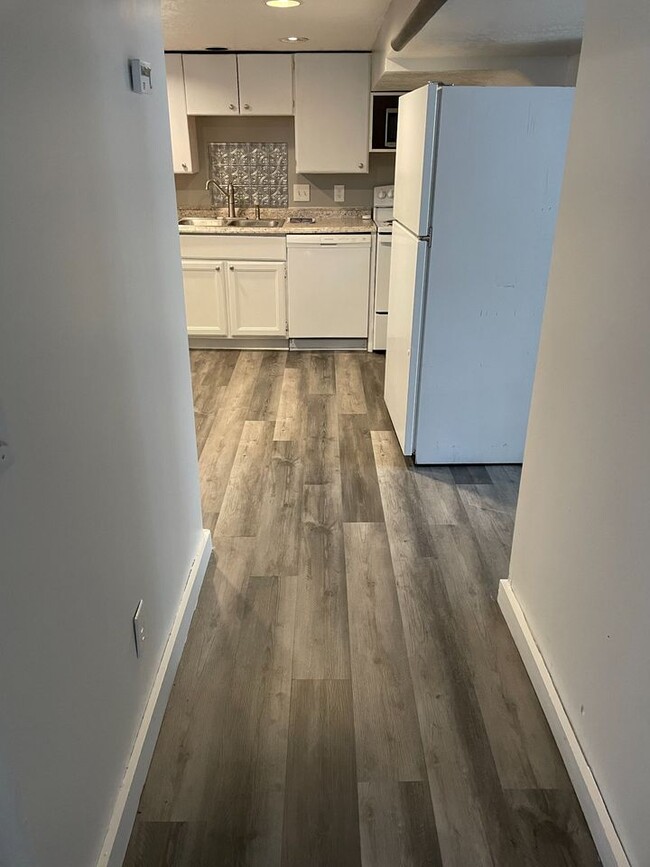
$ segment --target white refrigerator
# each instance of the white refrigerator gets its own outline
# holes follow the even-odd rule
[[[574,95],[574,88],[510,87],[442,87],[432,83],[400,98],[399,111],[386,363],[385,398],[402,450],[421,464],[486,463],[521,463]]]

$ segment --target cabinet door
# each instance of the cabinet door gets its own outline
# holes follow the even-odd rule
[[[238,55],[238,63],[240,102],[240,114],[254,116],[293,115],[293,59],[291,55]]]
[[[182,55],[166,55],[165,60],[166,70],[168,103],[170,122],[173,170],[176,174],[194,173],[198,172],[198,153],[196,141],[195,119],[187,115]]]
[[[189,115],[205,115],[218,116],[239,114],[239,104],[236,55],[189,55],[183,56],[187,110]]]
[[[298,173],[368,173],[369,155],[370,56],[357,54],[312,54],[302,53],[295,56],[295,113],[296,169]]]
[[[192,336],[228,336],[228,320],[224,268],[226,263],[207,260],[183,260],[183,276],[188,334]]]
[[[228,292],[231,336],[286,336],[286,270],[284,262],[242,262],[228,262]]]

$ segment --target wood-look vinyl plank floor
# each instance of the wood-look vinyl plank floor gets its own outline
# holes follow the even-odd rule
[[[213,530],[215,548],[162,725],[124,864],[130,867],[596,867],[600,862],[552,736],[495,599],[499,579],[506,577],[521,468],[509,466],[417,467],[401,453],[383,399],[383,357],[366,353],[202,351],[190,353],[205,524]]]

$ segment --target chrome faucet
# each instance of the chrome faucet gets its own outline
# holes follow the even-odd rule
[[[214,178],[209,178],[205,186],[206,191],[209,190],[211,183],[227,198],[228,206],[228,218],[236,218],[234,186],[232,183],[228,183],[226,191]]]

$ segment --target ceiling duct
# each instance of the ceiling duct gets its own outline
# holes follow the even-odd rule
[[[399,52],[416,36],[447,1],[448,0],[420,0],[409,16],[399,33],[395,36],[391,42],[391,46],[394,51]]]

